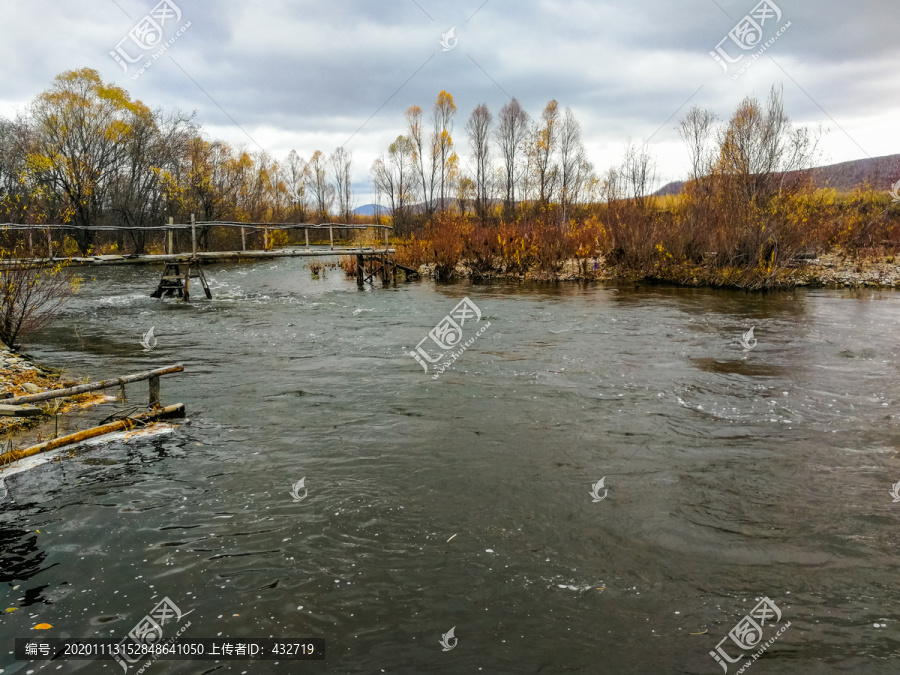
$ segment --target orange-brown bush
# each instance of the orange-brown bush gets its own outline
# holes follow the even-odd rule
[[[408,239],[402,240],[394,244],[396,255],[396,261],[400,264],[418,270],[421,265],[425,264],[428,260],[428,253],[427,242],[417,238],[413,235]]]
[[[800,179],[782,189],[749,201],[733,177],[721,174],[687,184],[681,196],[664,199],[614,199],[606,204],[595,204],[577,220],[560,226],[551,211],[530,219],[492,224],[473,223],[460,214],[444,213],[436,216],[425,228],[421,239],[413,237],[396,245],[400,261],[415,267],[424,262],[435,263],[435,278],[448,279],[461,264],[474,278],[489,278],[498,274],[556,278],[567,261],[576,261],[580,278],[593,278],[598,258],[604,258],[607,270],[620,277],[646,277],[681,283],[758,289],[793,285],[798,277],[798,260],[805,254],[818,254],[837,247],[854,252],[873,247],[900,247],[900,205],[891,205],[889,195],[863,188],[842,198],[832,190],[816,190]]]
[[[347,277],[355,277],[357,273],[357,261],[355,257],[351,256],[344,256],[340,258],[340,266]]]
[[[436,215],[425,227],[425,238],[428,242],[429,262],[434,263],[434,277],[439,280],[446,280],[453,276],[456,266],[462,259],[466,243],[469,239],[472,231],[472,227],[465,218],[459,215],[446,212]]]

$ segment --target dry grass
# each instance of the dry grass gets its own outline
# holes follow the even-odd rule
[[[347,277],[355,277],[357,270],[357,262],[355,257],[351,256],[344,256],[340,258],[339,265]]]

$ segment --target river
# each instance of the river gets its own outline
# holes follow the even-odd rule
[[[8,496],[0,506],[0,577],[4,607],[19,608],[0,617],[0,673],[120,673],[115,661],[15,662],[12,637],[124,637],[164,596],[191,616],[185,637],[322,637],[325,662],[156,661],[148,673],[723,673],[716,646],[734,659],[730,674],[787,625],[747,673],[895,673],[898,669],[897,543],[900,508],[890,491],[900,479],[898,390],[900,292],[813,290],[764,294],[628,284],[419,283],[360,290],[337,269],[313,280],[302,258],[207,267],[214,299],[184,303],[149,299],[159,271],[143,266],[85,269],[83,287],[56,322],[26,343],[36,360],[94,380],[183,361],[186,373],[162,378],[162,403],[185,402],[189,419],[167,434],[107,443],[7,479]],[[408,353],[467,296],[478,310],[462,326],[468,349],[437,379]],[[750,615],[764,634],[742,633],[747,650],[727,636]],[[139,341],[151,326],[159,343],[147,353]],[[739,343],[751,326],[757,343],[750,350]]]

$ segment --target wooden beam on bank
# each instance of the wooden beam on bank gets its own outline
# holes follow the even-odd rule
[[[34,394],[25,395],[3,400],[4,405],[19,405],[25,403],[31,403],[48,400],[55,398],[71,396],[92,391],[110,388],[118,385],[147,380],[168,374],[184,372],[184,365],[177,364],[154,370],[96,382],[80,385],[63,389],[51,390]],[[157,383],[157,396],[158,394],[158,381]]]
[[[22,406],[6,405],[0,405],[0,416],[21,417],[36,416],[44,414],[42,408],[27,408]]]
[[[184,404],[178,403],[172,405],[142,413],[128,418],[61,437],[21,450],[16,450],[0,454],[0,466],[40,453],[60,448],[93,438],[125,429],[133,428],[136,424],[148,422],[168,417],[184,415]]]

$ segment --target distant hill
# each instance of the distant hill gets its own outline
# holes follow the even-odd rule
[[[868,183],[873,189],[888,191],[896,181],[900,181],[900,154],[857,160],[819,167],[812,169],[812,177],[815,187],[820,188],[830,187],[840,192],[850,192],[861,184]],[[653,194],[660,196],[681,194],[685,181],[674,181],[664,186]]]
[[[374,215],[391,215],[391,210],[387,207],[369,203],[353,209],[353,214],[369,216]]]
[[[654,193],[652,194],[659,196],[676,195],[680,194],[685,184],[685,181],[674,181],[667,184]]]
[[[859,185],[865,183],[869,183],[873,189],[889,191],[893,183],[900,180],[900,154],[887,156],[846,162],[813,169],[813,179],[816,187],[832,187],[840,192],[851,191]]]

